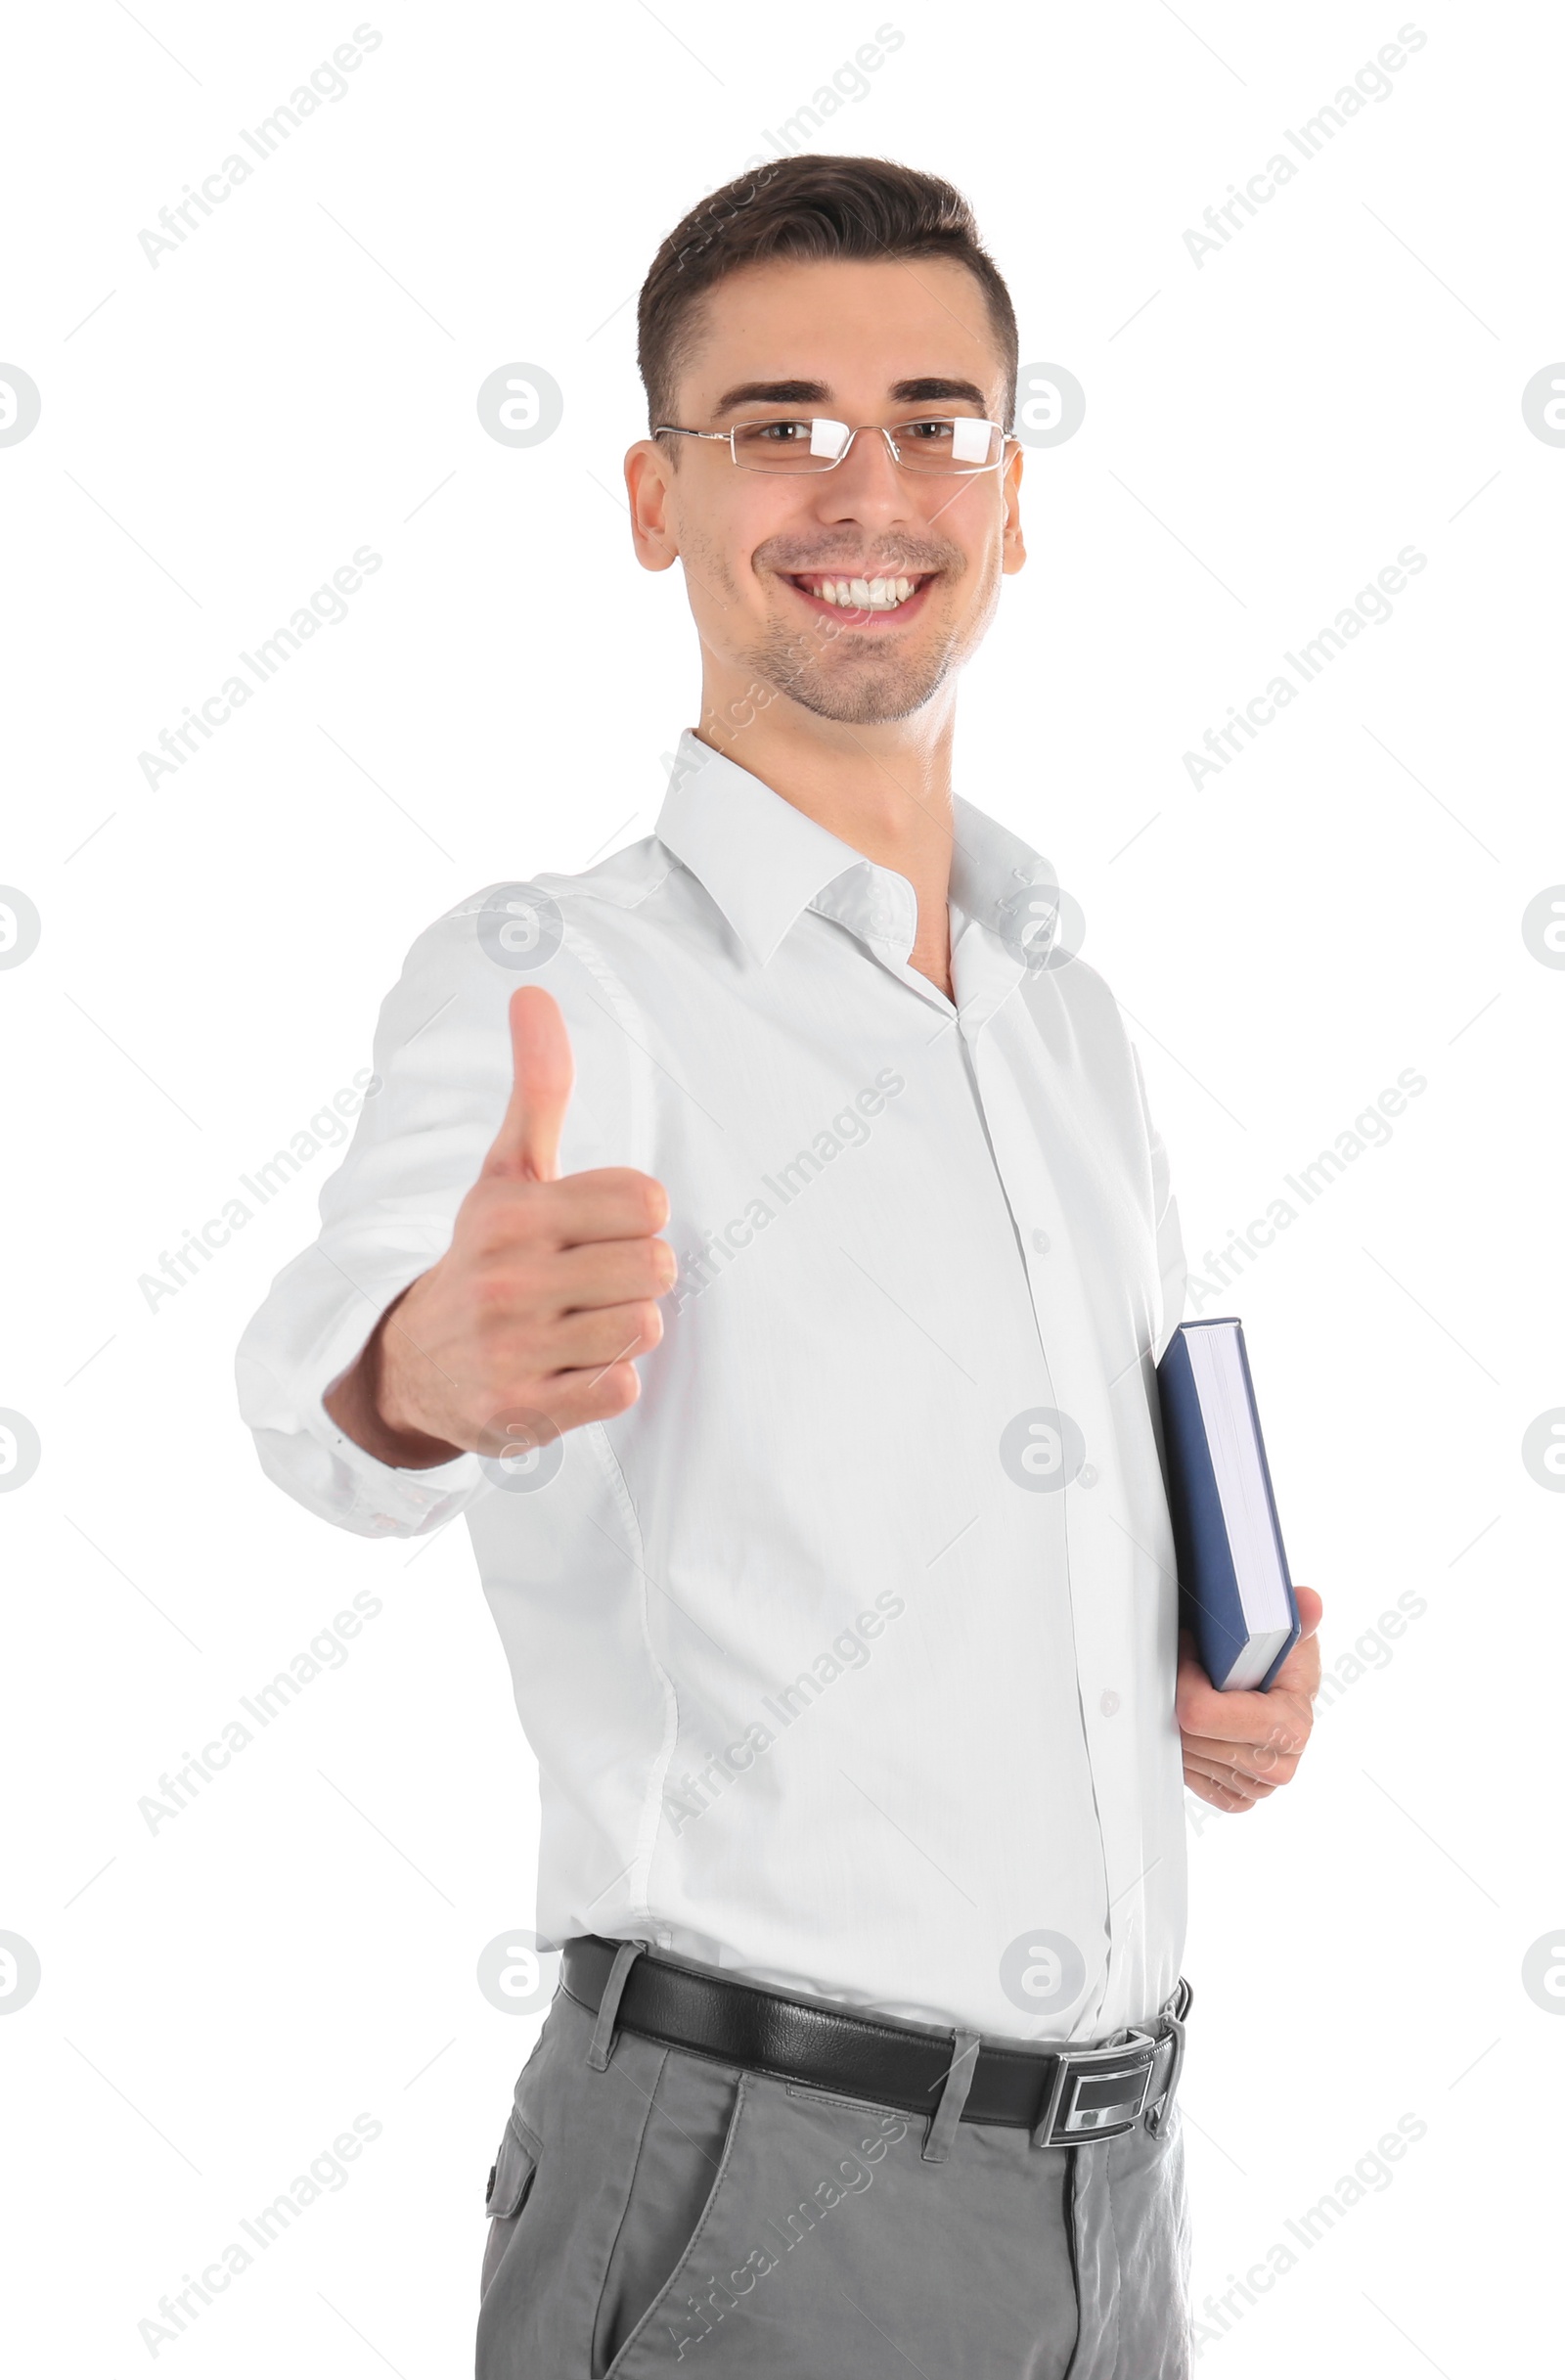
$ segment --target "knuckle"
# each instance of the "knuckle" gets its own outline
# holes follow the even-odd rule
[[[505,1253],[527,1235],[531,1211],[514,1185],[493,1182],[478,1186],[481,1193],[468,1220],[467,1236],[473,1252],[482,1257]]]
[[[590,1400],[590,1418],[610,1418],[625,1411],[636,1402],[640,1394],[640,1379],[633,1363],[622,1361],[609,1366],[599,1380]]]
[[[473,1298],[481,1314],[510,1321],[539,1311],[547,1304],[551,1283],[546,1260],[520,1253],[512,1245],[493,1252],[473,1270],[472,1281]]]

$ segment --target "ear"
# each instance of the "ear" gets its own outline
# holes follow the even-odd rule
[[[1003,545],[1003,573],[1012,574],[1021,569],[1027,558],[1020,518],[1020,487],[1023,466],[1023,451],[1019,443],[1001,472],[1004,511]]]
[[[656,440],[649,438],[636,442],[626,454],[624,469],[634,548],[642,567],[658,572],[671,566],[679,553],[670,518],[674,511],[673,462]]]

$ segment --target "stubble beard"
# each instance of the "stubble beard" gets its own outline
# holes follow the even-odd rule
[[[948,626],[935,646],[907,656],[866,650],[879,633],[827,621],[820,623],[823,633],[808,640],[810,650],[800,652],[805,641],[779,626],[746,651],[743,662],[755,682],[770,685],[815,716],[841,724],[872,725],[904,720],[925,707],[955,669],[960,658],[957,630]]]

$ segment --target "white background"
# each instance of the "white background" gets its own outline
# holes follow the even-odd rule
[[[273,1275],[309,1238],[328,1153],[154,1312],[137,1282],[366,1064],[376,1007],[421,926],[474,886],[585,861],[649,830],[697,682],[679,582],[634,569],[618,492],[620,452],[642,429],[632,297],[659,237],[887,22],[905,37],[813,145],[903,157],[965,188],[1016,298],[1024,357],[1067,366],[1088,391],[1084,427],[1027,463],[1031,558],[964,692],[958,786],[1054,859],[1135,1026],[1197,1268],[1408,1067],[1428,1089],[1209,1310],[1244,1315],[1294,1573],[1322,1591],[1332,1665],[1406,1593],[1428,1607],[1324,1708],[1299,1782],[1242,1820],[1192,1809],[1188,2123],[1198,2300],[1252,2265],[1407,2112],[1426,2135],[1254,2307],[1235,2297],[1203,2367],[1480,2377],[1547,2356],[1563,2027],[1522,1989],[1523,1953],[1565,1917],[1557,1826],[1560,1500],[1523,1468],[1523,1430],[1564,1400],[1557,1209],[1560,972],[1528,953],[1522,910],[1565,874],[1554,739],[1564,453],[1528,430],[1520,391],[1565,351],[1557,228],[1560,27],[1543,8],[1418,6],[1426,44],[1257,217],[1198,268],[1183,238],[1409,22],[1393,6],[950,10],[894,0],[827,12],[614,0],[587,14],[373,0],[381,45],[280,152],[155,270],[137,240],[353,31],[354,8],[88,4],[12,25],[0,150],[13,241],[0,351],[43,391],[38,428],[0,455],[7,818],[0,872],[43,916],[37,954],[0,978],[11,1197],[0,1397],[42,1435],[37,1476],[1,1502],[7,1844],[0,1922],[39,1953],[42,1988],[2,2025],[10,2360],[26,2372],[143,2370],[138,2325],[363,2110],[380,2138],[157,2362],[184,2373],[447,2376],[470,2367],[485,2175],[537,2018],[503,2015],[475,1988],[479,1950],[532,1914],[535,1781],[462,1530],[414,1546],[335,1535],[264,1484],[233,1408],[231,1348]],[[154,1835],[136,1805],[361,1590],[384,1603],[352,1654]],[[251,702],[154,789],[137,760],[365,543],[384,565]],[[1428,566],[1224,772],[1193,786],[1182,759],[1410,543]],[[562,427],[525,451],[486,436],[473,398],[496,366],[525,360],[561,384]]]

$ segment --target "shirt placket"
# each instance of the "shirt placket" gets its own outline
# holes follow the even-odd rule
[[[1026,966],[1006,939],[973,922],[966,927],[958,952],[959,1025],[976,1104],[1016,1235],[1020,1266],[1038,1335],[1043,1407],[1069,1415],[1090,1405],[1086,1374],[1094,1359],[1081,1313],[1073,1309],[1069,1270],[1073,1229],[1091,1228],[1091,1218],[1072,1218],[1063,1213],[1038,1120],[1027,1111],[1022,1073],[1036,1030],[1018,994]],[[1105,1956],[1096,1993],[1078,2013],[1072,2032],[1079,2040],[1094,2036],[1098,2011],[1114,1985],[1119,1949],[1116,1909],[1140,1841],[1123,1840],[1115,1806],[1122,1798],[1115,1768],[1127,1739],[1125,1729],[1111,1736],[1098,1681],[1114,1671],[1119,1620],[1077,1544],[1081,1497],[1095,1491],[1072,1481],[1050,1504],[1055,1508],[1057,1556],[1063,1568],[1081,1740],[1097,1822],[1096,1858]]]
[[[1015,1230],[1021,1276],[1037,1330],[1042,1406],[1068,1414],[1079,1408],[1095,1416],[1089,1440],[1105,1441],[1101,1354],[1095,1358],[1090,1320],[1071,1292],[1069,1250],[1075,1234],[1093,1229],[1093,1218],[1066,1215],[1022,1087],[1037,1030],[1016,994],[1029,969],[1007,910],[997,909],[999,931],[953,907],[953,1002],[908,963],[916,920],[916,902],[907,880],[869,862],[828,887],[809,905],[851,930],[888,972],[943,1014],[959,1034],[974,1109]],[[1103,1958],[1096,1988],[1075,2016],[1072,2038],[1093,2038],[1101,2006],[1120,1979],[1125,1912],[1137,1907],[1134,1891],[1142,1864],[1140,1828],[1130,1819],[1140,1800],[1126,1724],[1115,1731],[1099,1682],[1123,1672],[1124,1620],[1118,1596],[1098,1592],[1095,1563],[1083,1557],[1072,1527],[1073,1502],[1091,1491],[1072,1483],[1058,1498],[1050,1555],[1063,1570],[1081,1744],[1098,1828],[1096,1847],[1079,1846],[1081,1862],[1096,1865]],[[1093,1944],[1085,1943],[1090,1971],[1096,1967]]]

